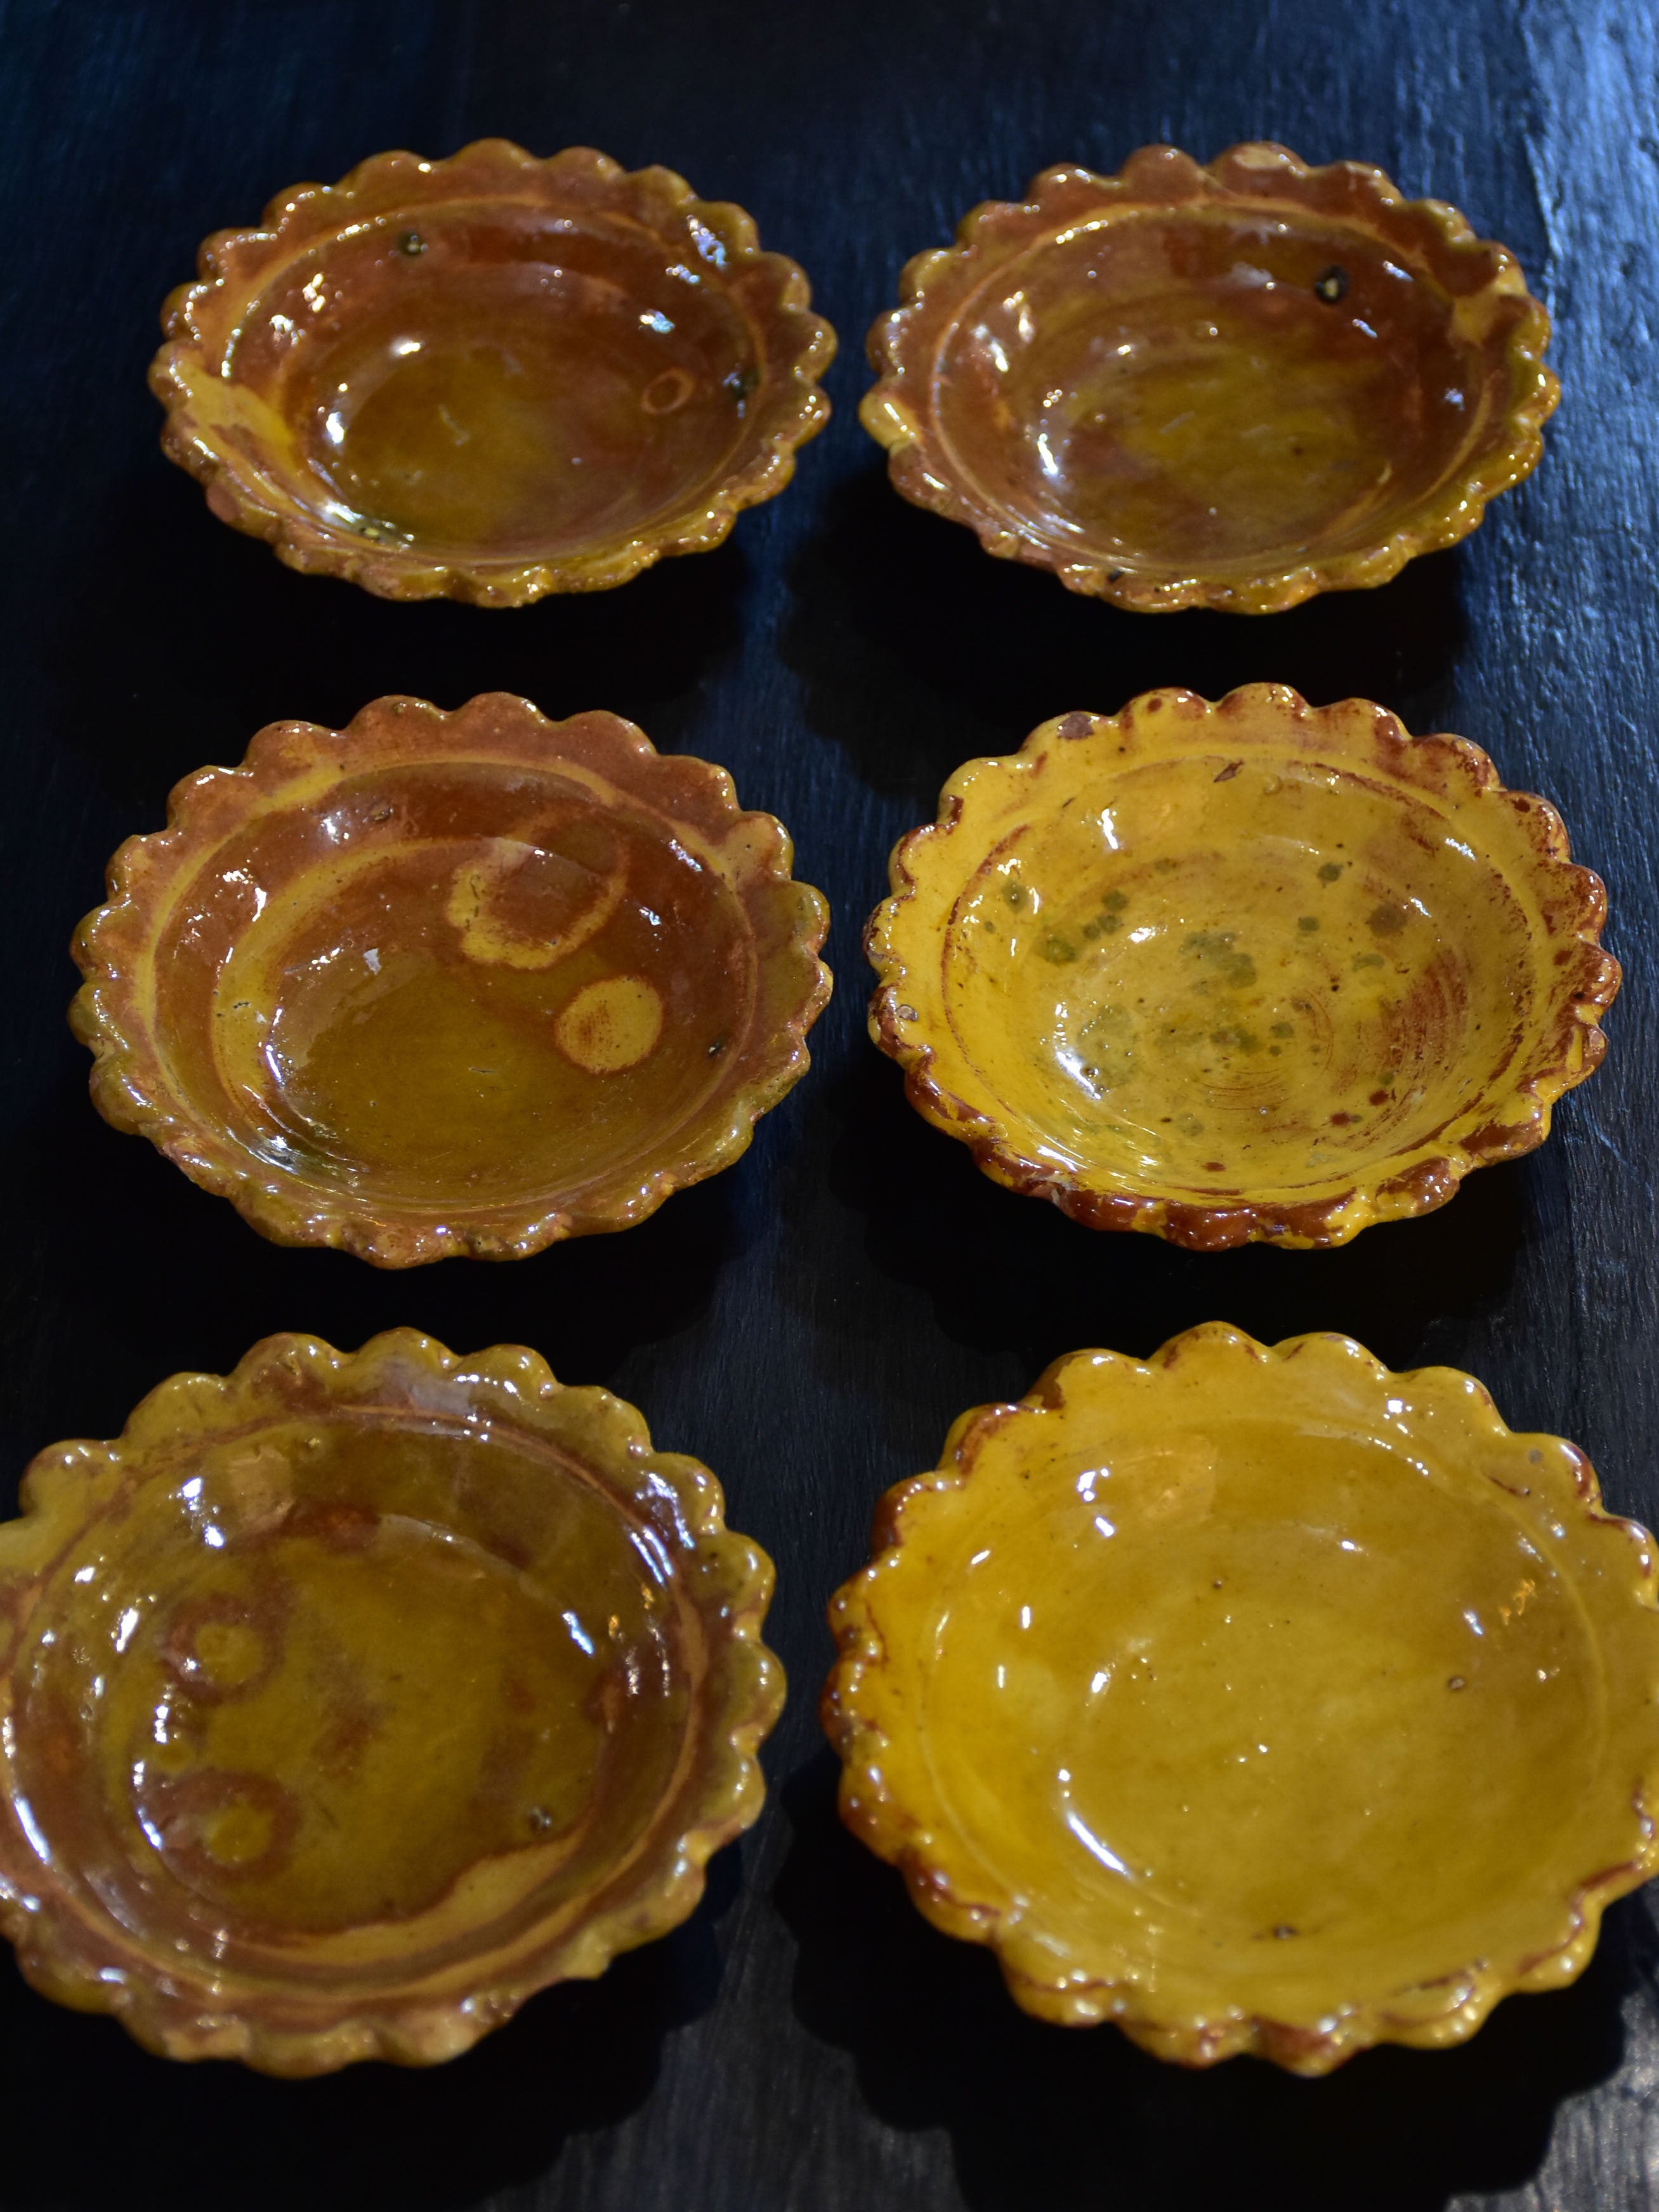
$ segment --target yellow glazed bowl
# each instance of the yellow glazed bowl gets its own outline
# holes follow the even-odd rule
[[[146,2047],[173,2058],[234,2057],[277,2075],[315,2075],[371,2056],[421,2064],[455,2056],[550,1982],[599,1975],[615,1954],[665,1934],[696,1908],[708,1856],[756,1819],[764,1790],[755,1753],[783,1704],[781,1670],[758,1638],[773,1580],[766,1555],[724,1527],[720,1486],[696,1460],[653,1450],[641,1415],[600,1389],[562,1389],[535,1352],[501,1346],[464,1360],[406,1329],[346,1355],[304,1335],[269,1338],[227,1376],[178,1375],[143,1400],[115,1443],[66,1443],[40,1454],[24,1480],[22,1518],[0,1527],[0,1922],[35,1987],[76,2008],[113,2013]]]
[[[660,756],[635,726],[599,711],[551,723],[526,701],[498,693],[447,714],[414,698],[374,701],[339,732],[295,722],[258,732],[239,769],[206,769],[173,791],[165,831],[130,840],[110,863],[109,902],[83,921],[74,950],[87,980],[70,1012],[75,1031],[94,1052],[94,1102],[116,1127],[147,1136],[198,1183],[234,1201],[255,1228],[282,1243],[339,1245],[380,1266],[399,1267],[449,1256],[519,1257],[565,1237],[631,1226],[674,1190],[721,1170],[747,1149],[754,1125],[807,1071],[805,1034],[829,996],[823,899],[793,878],[791,840],[774,817],[740,810],[726,770],[688,756]]]
[[[842,1814],[872,1850],[903,1869],[915,1903],[945,1933],[993,1946],[1018,2003],[1064,2025],[1111,2020],[1156,2056],[1199,2066],[1247,2051],[1312,2075],[1380,2040],[1437,2047],[1466,2039],[1504,1994],[1571,1982],[1591,1955],[1603,1906],[1659,1867],[1650,1809],[1659,1785],[1659,1603],[1648,1533],[1603,1513],[1594,1471],[1570,1443],[1508,1431],[1478,1382],[1444,1368],[1394,1376],[1349,1339],[1316,1334],[1267,1349],[1220,1323],[1177,1336],[1146,1364],[1105,1352],[1058,1361],[1020,1404],[980,1407],[954,1425],[939,1469],[890,1491],[877,1514],[871,1565],[839,1591],[830,1611],[842,1654],[823,1694],[823,1721],[842,1759]]]
[[[1110,718],[1074,713],[1039,726],[1017,756],[969,763],[945,785],[939,821],[903,838],[891,858],[893,895],[872,917],[865,943],[878,978],[870,1033],[905,1069],[909,1098],[933,1124],[969,1144],[985,1172],[1096,1227],[1144,1230],[1204,1249],[1265,1238],[1298,1247],[1340,1243],[1370,1224],[1422,1212],[1447,1200],[1470,1168],[1530,1150],[1547,1135],[1551,1103],[1597,1066],[1620,969],[1599,943],[1606,897],[1597,877],[1570,864],[1564,826],[1544,800],[1502,788],[1485,753],[1453,736],[1411,738],[1390,714],[1362,700],[1314,709],[1285,687],[1253,684],[1212,705],[1183,691],[1152,692]]]
[[[1281,145],[1240,144],[1203,167],[1170,145],[1141,148],[1113,178],[1066,166],[1035,178],[1024,204],[986,203],[962,220],[956,246],[918,254],[903,270],[902,304],[873,325],[868,350],[879,380],[860,409],[904,497],[974,528],[987,551],[1052,569],[1069,588],[1146,611],[1205,605],[1255,614],[1291,606],[1322,590],[1379,585],[1417,554],[1456,543],[1480,523],[1486,501],[1534,468],[1559,386],[1541,359],[1550,325],[1512,257],[1442,202],[1407,202],[1382,171],[1352,161],[1310,168]]]
[[[793,260],[760,250],[753,221],[738,206],[699,201],[682,178],[659,166],[630,173],[590,148],[538,160],[506,140],[483,140],[439,162],[395,151],[368,159],[335,186],[298,185],[272,201],[258,229],[216,234],[200,248],[198,280],[171,295],[149,381],[167,412],[163,449],[203,483],[216,516],[269,542],[289,567],[345,577],[380,595],[405,599],[443,594],[496,607],[624,582],[661,556],[717,546],[739,509],[774,496],[790,481],[796,449],[823,424],[830,409],[815,380],[834,356],[835,333],[810,311],[807,280]]]

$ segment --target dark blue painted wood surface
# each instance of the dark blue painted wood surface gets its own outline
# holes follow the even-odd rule
[[[661,1443],[705,1456],[781,1571],[771,1632],[793,1679],[763,1823],[719,1863],[696,1920],[592,1986],[551,1992],[471,2056],[431,2076],[370,2069],[309,2086],[165,2065],[0,1975],[0,2212],[885,2212],[1477,2206],[1624,2212],[1659,2196],[1659,1940],[1645,1899],[1618,1908],[1589,1973],[1560,1996],[1513,2000],[1459,2053],[1373,2053],[1320,2085],[1240,2061],[1203,2077],[1158,2067],[1105,2030],[1068,2036],[1018,2014],[988,1959],[927,1929],[891,1875],[840,1833],[812,1706],[828,1654],[823,1601],[860,1559],[876,1494],[927,1463],[961,1407],[1020,1391],[1053,1356],[1088,1343],[1145,1353],[1180,1326],[1221,1316],[1264,1336],[1343,1328],[1395,1365],[1443,1359],[1480,1373],[1511,1421],[1580,1440],[1620,1509],[1659,1516],[1655,1321],[1659,776],[1654,763],[1658,36],[1646,0],[1258,0],[771,1],[1,0],[5,594],[0,603],[0,898],[7,1146],[0,1282],[0,1462],[7,1482],[51,1439],[112,1432],[145,1389],[179,1367],[227,1368],[263,1333],[301,1327],[351,1346],[378,1327],[413,1322],[461,1348],[516,1339],[640,1403]],[[386,1278],[337,1255],[278,1251],[92,1110],[62,1012],[75,981],[63,948],[122,836],[159,824],[168,786],[280,715],[335,723],[389,689],[456,702],[502,686],[557,714],[601,704],[733,769],[744,800],[780,813],[835,909],[839,996],[814,1036],[815,1067],[738,1168],[631,1232],[496,1269],[460,1263]],[[1012,747],[1039,719],[1176,681],[1212,694],[1252,678],[1382,700],[1416,729],[1455,728],[1564,809],[1579,854],[1605,874],[1626,981],[1604,1071],[1565,1103],[1543,1152],[1476,1177],[1446,1212],[1327,1254],[1183,1255],[1143,1238],[1098,1238],[990,1185],[902,1105],[897,1075],[863,1040],[860,925],[884,886],[885,853],[962,758]],[[908,254],[1057,160],[1114,168],[1137,143],[1165,137],[1200,155],[1267,135],[1314,159],[1366,158],[1511,244],[1555,315],[1565,397],[1540,471],[1461,551],[1419,562],[1392,586],[1266,618],[1124,617],[981,555],[967,534],[901,506],[854,419],[864,333]],[[842,339],[832,422],[789,489],[713,556],[673,562],[617,592],[507,614],[380,605],[340,584],[297,578],[210,520],[194,486],[160,459],[144,374],[157,305],[210,228],[252,220],[270,193],[393,143],[437,155],[485,132],[672,165],[802,261]]]

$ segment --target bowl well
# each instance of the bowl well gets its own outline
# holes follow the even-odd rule
[[[1659,1605],[1648,1532],[1605,1515],[1592,1469],[1571,1443],[1507,1431],[1479,1382],[1446,1369],[1393,1375],[1347,1338],[1310,1335],[1269,1349],[1218,1323],[1178,1336],[1145,1364],[1105,1352],[1058,1361],[1020,1404],[980,1407],[955,1424],[938,1470],[893,1489],[878,1510],[870,1565],[837,1594],[830,1614],[841,1655],[823,1695],[823,1724],[843,1759],[842,1817],[872,1849],[903,1869],[915,1903],[945,1933],[994,1946],[1016,2001],[1044,2019],[1075,2026],[1109,2019],[1156,2056],[1200,2066],[1246,2051],[1312,2075],[1380,2040],[1434,2047],[1463,2040],[1509,1990],[1558,1987],[1583,1969],[1606,1903],[1646,1880],[1659,1862],[1649,1809],[1659,1783]]]
[[[274,724],[256,736],[240,769],[207,769],[174,791],[166,831],[128,842],[110,866],[110,902],[83,922],[75,950],[87,979],[71,1015],[94,1054],[94,1101],[114,1126],[146,1136],[278,1242],[339,1244],[381,1266],[402,1266],[453,1255],[520,1257],[562,1237],[631,1225],[674,1189],[720,1170],[747,1148],[754,1123],[807,1069],[804,1036],[828,997],[830,979],[817,957],[829,920],[819,894],[792,880],[790,839],[771,816],[740,811],[725,770],[689,757],[659,756],[635,726],[599,712],[554,724],[510,695],[484,695],[450,715],[416,699],[379,700],[337,734],[307,724]]]
[[[904,270],[902,305],[872,326],[869,355],[879,377],[860,410],[904,497],[975,527],[988,551],[1054,569],[1069,587],[1148,611],[1202,605],[1247,612],[1275,611],[1323,590],[1380,584],[1417,554],[1455,543],[1479,525],[1486,501],[1531,471],[1559,387],[1540,360],[1550,324],[1504,247],[1477,239],[1458,211],[1435,201],[1406,202],[1382,172],[1350,161],[1310,169],[1281,146],[1237,146],[1205,168],[1170,147],[1145,147],[1110,179],[1067,166],[1039,175],[1023,204],[987,203],[963,220],[956,247],[919,254]]]
[[[464,1361],[406,1329],[346,1355],[302,1335],[266,1340],[229,1376],[176,1376],[146,1398],[113,1443],[69,1443],[40,1454],[24,1480],[23,1517],[0,1528],[0,1920],[30,1981],[61,2002],[115,2014],[145,2045],[171,2057],[234,2057],[275,2074],[317,2074],[369,2056],[422,2063],[455,2056],[551,1981],[599,1974],[614,1954],[664,1933],[695,1909],[709,1854],[756,1818],[763,1790],[754,1753],[782,1705],[781,1674],[758,1638],[773,1579],[766,1556],[723,1527],[720,1486],[696,1461],[653,1451],[640,1415],[602,1389],[562,1389],[534,1352],[501,1346]]]
[[[1565,830],[1544,800],[1501,787],[1487,756],[1460,738],[1410,738],[1391,714],[1362,700],[1315,709],[1283,686],[1249,685],[1212,705],[1182,690],[1149,693],[1112,718],[1073,714],[1042,725],[1018,755],[969,763],[945,785],[939,821],[901,840],[891,860],[894,894],[871,918],[866,947],[878,977],[870,1033],[906,1070],[908,1097],[929,1121],[969,1145],[984,1171],[1097,1227],[1147,1230],[1201,1249],[1265,1237],[1296,1247],[1342,1243],[1368,1224],[1443,1204],[1471,1167],[1528,1150],[1547,1135],[1551,1103],[1597,1066],[1620,970],[1599,945],[1606,896],[1595,876],[1570,864]]]
[[[592,149],[572,149],[540,161],[506,141],[485,140],[435,163],[401,152],[374,156],[335,186],[300,185],[271,203],[261,229],[217,234],[201,248],[200,280],[170,296],[150,383],[167,411],[164,449],[204,483],[219,518],[270,541],[290,567],[343,575],[386,597],[458,596],[483,605],[519,605],[553,590],[602,588],[624,581],[661,556],[720,544],[738,509],[781,491],[793,472],[794,451],[829,414],[815,378],[834,356],[834,332],[809,312],[806,280],[793,261],[760,250],[753,222],[740,208],[697,200],[682,179],[659,167],[629,174]]]

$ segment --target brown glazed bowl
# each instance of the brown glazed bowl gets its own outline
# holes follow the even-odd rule
[[[759,1638],[774,1577],[767,1557],[724,1526],[720,1485],[696,1459],[654,1451],[640,1413],[601,1389],[563,1389],[534,1352],[501,1345],[463,1361],[413,1330],[395,1330],[348,1356],[307,1335],[276,1335],[256,1346],[229,1376],[179,1374],[149,1395],[114,1443],[70,1442],[41,1452],[23,1480],[23,1517],[0,1527],[0,1923],[34,1986],[74,2008],[113,2013],[147,2048],[175,2058],[234,2057],[276,2075],[315,2075],[368,2057],[424,2064],[457,2055],[550,1982],[599,1975],[615,1954],[662,1935],[694,1911],[709,1855],[757,1818],[764,1790],[755,1753],[783,1705],[782,1672]]]
[[[878,1509],[870,1561],[830,1607],[841,1656],[824,1692],[823,1723],[842,1759],[842,1817],[874,1851],[903,1869],[915,1903],[945,1933],[993,1947],[1018,2004],[1061,2026],[1112,2021],[1156,2057],[1200,2066],[1247,2051],[1315,2075],[1378,2041],[1436,2048],[1463,2041],[1510,1990],[1559,1989],[1584,1969],[1606,1905],[1659,1868],[1659,1609],[1649,1533],[1607,1514],[1585,1456],[1559,1437],[1510,1431],[1479,1382],[1446,1368],[1394,1375],[1349,1338],[1311,1334],[1270,1348],[1216,1322],[1176,1337],[1148,1362],[1091,1351],[1056,1361],[1021,1402],[979,1407],[955,1423],[937,1469],[890,1490]]]
[[[921,253],[904,270],[902,305],[873,325],[869,356],[880,377],[860,410],[905,498],[975,528],[988,551],[1054,570],[1069,588],[1146,611],[1203,605],[1256,614],[1289,607],[1322,590],[1378,585],[1418,554],[1458,542],[1480,522],[1486,502],[1532,471],[1559,387],[1540,359],[1550,326],[1512,257],[1441,202],[1407,202],[1380,170],[1350,161],[1310,169],[1280,145],[1238,145],[1205,167],[1168,145],[1142,148],[1110,179],[1066,166],[1036,177],[1024,204],[986,203],[962,221],[956,247]]]
[[[628,173],[599,153],[577,147],[539,161],[507,141],[485,139],[435,163],[398,151],[368,159],[336,186],[300,185],[273,200],[258,230],[217,233],[201,247],[198,280],[170,295],[150,384],[167,411],[163,449],[200,479],[219,518],[270,542],[289,567],[343,576],[392,599],[449,596],[495,607],[624,582],[665,554],[705,550],[724,539],[738,510],[776,495],[793,474],[794,449],[822,427],[829,408],[814,379],[834,356],[834,331],[810,313],[807,281],[793,262],[759,249],[753,221],[737,206],[698,201],[683,179],[659,167]]]
[[[449,1256],[519,1257],[564,1237],[631,1226],[671,1193],[729,1166],[750,1144],[753,1125],[807,1070],[805,1035],[828,998],[831,979],[817,956],[829,919],[819,893],[791,878],[792,842],[770,815],[740,811],[726,772],[700,759],[658,755],[641,731],[605,712],[550,723],[525,700],[497,693],[447,714],[414,698],[377,700],[338,733],[303,723],[271,724],[255,737],[239,769],[206,769],[174,789],[165,831],[129,840],[110,863],[109,902],[82,922],[74,951],[86,978],[70,1021],[94,1054],[93,1099],[115,1127],[142,1135],[278,1243],[337,1245],[387,1267]]]
[[[1384,709],[1358,699],[1315,709],[1286,688],[1256,684],[1212,704],[1180,690],[1146,694],[1111,718],[1073,713],[1041,726],[1017,756],[969,763],[945,787],[938,822],[902,839],[890,861],[894,895],[872,916],[865,944],[879,982],[869,1013],[872,1039],[905,1069],[910,1102],[935,1126],[969,1145],[985,1173],[1096,1228],[1146,1231],[1203,1249],[1264,1239],[1297,1248],[1341,1243],[1370,1224],[1419,1214],[1447,1201],[1468,1170],[1542,1143],[1554,1100],[1595,1070],[1606,1048],[1599,1020],[1619,988],[1619,966],[1599,944],[1607,904],[1600,879],[1571,862],[1563,823],[1542,799],[1503,788],[1486,754],[1454,736],[1412,737]]]

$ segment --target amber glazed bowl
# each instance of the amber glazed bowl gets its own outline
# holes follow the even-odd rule
[[[460,1255],[520,1257],[563,1237],[630,1226],[677,1188],[726,1168],[749,1146],[754,1123],[807,1069],[805,1034],[829,996],[830,975],[817,957],[829,920],[820,895],[791,878],[791,840],[770,815],[740,811],[726,771],[692,757],[659,756],[638,728],[602,712],[551,724],[521,698],[485,694],[452,714],[403,697],[373,702],[341,732],[289,722],[260,731],[239,769],[206,769],[173,791],[165,831],[130,840],[110,864],[109,902],[83,921],[74,950],[87,979],[70,1015],[94,1054],[94,1102],[116,1127],[148,1136],[197,1182],[233,1200],[255,1228],[282,1243],[335,1244],[390,1267]]]
[[[1156,2056],[1199,2066],[1247,2051],[1312,2075],[1380,2040],[1437,2047],[1467,2038],[1503,1995],[1571,1982],[1590,1957],[1603,1907],[1659,1868],[1650,1813],[1659,1785],[1659,1616],[1648,1532],[1603,1513],[1594,1471],[1571,1443],[1508,1431],[1478,1382],[1443,1368],[1394,1376],[1348,1338],[1310,1335],[1267,1349],[1218,1323],[1175,1338],[1149,1363],[1083,1352],[1053,1365],[1025,1401],[969,1413],[953,1426],[939,1468],[890,1491],[878,1511],[871,1564],[830,1606],[841,1656],[824,1692],[823,1722],[843,1760],[842,1817],[874,1851],[903,1869],[915,1904],[945,1933],[994,1946],[1015,2000],[1042,2018],[1074,2026],[1110,2019]]]
[[[737,511],[781,491],[793,472],[794,451],[829,414],[816,378],[834,356],[834,332],[810,313],[807,282],[793,261],[760,250],[753,222],[737,206],[698,201],[683,179],[660,167],[629,173],[594,150],[574,148],[540,161],[509,143],[489,139],[434,163],[403,152],[374,156],[335,186],[301,185],[273,200],[259,229],[216,234],[201,247],[198,281],[171,295],[150,383],[167,411],[164,450],[204,482],[217,516],[268,541],[290,567],[346,577],[385,597],[447,595],[488,605],[520,605],[550,591],[602,588],[625,581],[664,554],[708,550],[726,538]]]
[[[902,305],[873,325],[869,354],[879,377],[860,410],[904,497],[975,528],[988,551],[1054,570],[1068,587],[1143,611],[1205,605],[1250,613],[1279,611],[1322,590],[1381,584],[1417,554],[1455,544],[1479,524],[1487,501],[1531,471],[1559,387],[1541,360],[1550,323],[1504,247],[1477,239],[1461,214],[1437,201],[1407,202],[1381,171],[1352,161],[1310,169],[1280,145],[1237,146],[1205,167],[1169,146],[1142,148],[1115,178],[1058,167],[1036,178],[1023,204],[986,203],[963,220],[955,248],[921,253],[903,271]]]
[[[1445,1202],[1469,1169],[1535,1147],[1548,1133],[1551,1103],[1597,1066],[1620,969],[1598,943],[1606,903],[1600,879],[1570,863],[1563,824],[1541,799],[1503,790],[1485,753],[1453,736],[1411,738],[1385,710],[1360,700],[1316,709],[1283,686],[1249,685],[1212,705],[1183,690],[1149,693],[1112,718],[1073,714],[1037,728],[1018,755],[968,763],[945,787],[939,822],[902,839],[891,859],[894,894],[872,916],[865,943],[880,983],[871,1006],[871,1035],[906,1070],[908,1097],[929,1121],[968,1143],[986,1173],[1097,1228],[1145,1230],[1204,1249],[1265,1238],[1298,1247],[1340,1243],[1370,1224],[1419,1213]]]
[[[0,1532],[0,1920],[33,1985],[75,2008],[114,2013],[147,2047],[173,2057],[236,2057],[273,2074],[315,2075],[370,2056],[422,2064],[456,2055],[551,1982],[599,1975],[615,1954],[665,1933],[695,1909],[709,1854],[755,1820],[763,1793],[755,1752],[782,1706],[782,1673],[759,1638],[773,1576],[765,1554],[724,1527],[720,1486],[696,1460],[654,1451],[640,1414],[600,1389],[562,1389],[535,1352],[501,1346],[465,1360],[404,1329],[346,1356],[304,1335],[267,1339],[228,1377],[179,1375],[147,1397],[115,1443],[71,1442],[42,1452],[24,1480],[24,1515]]]

